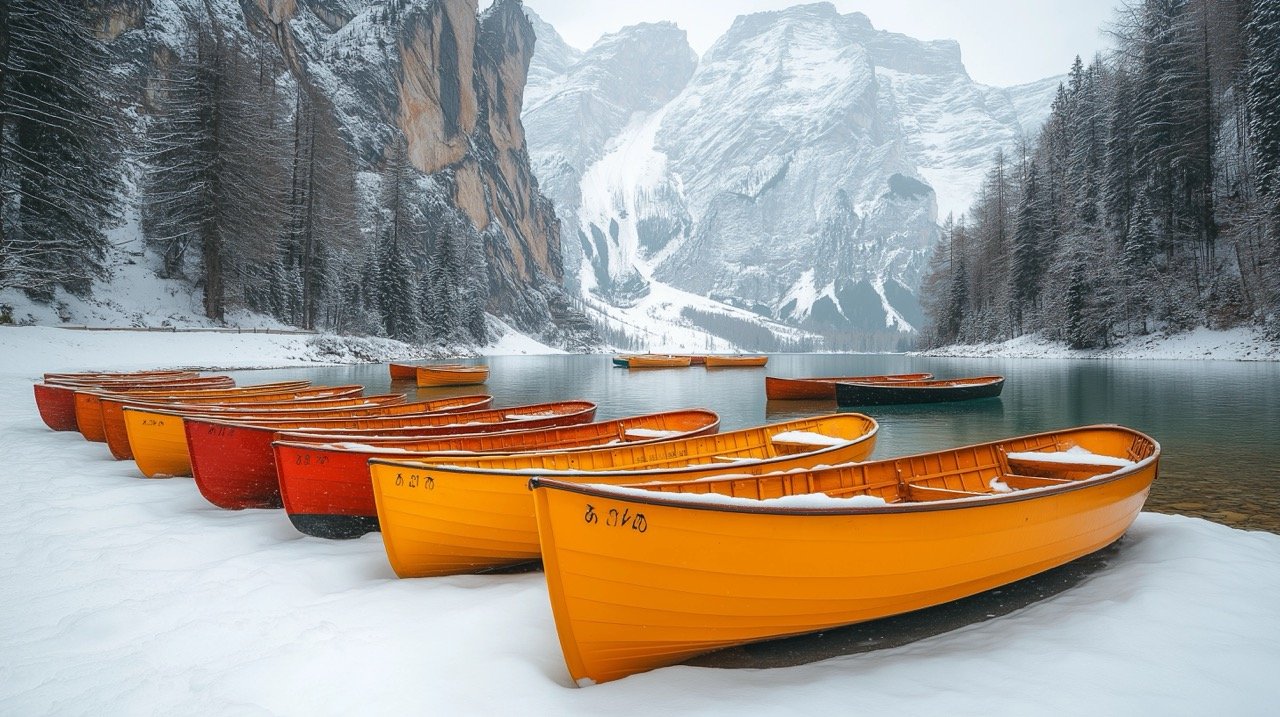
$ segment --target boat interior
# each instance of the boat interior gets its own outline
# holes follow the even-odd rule
[[[837,498],[872,495],[890,505],[969,498],[1063,485],[1119,471],[1155,454],[1156,444],[1140,434],[1123,429],[1102,427],[1039,435],[934,453],[812,470],[801,470],[755,476],[738,475],[692,481],[638,484],[634,486],[662,492],[709,493],[759,500],[818,493]]]

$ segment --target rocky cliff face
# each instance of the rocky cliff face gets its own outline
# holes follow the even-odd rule
[[[237,41],[275,43],[297,86],[322,97],[358,157],[358,171],[373,179],[383,166],[398,135],[405,138],[408,156],[434,206],[424,216],[461,218],[462,229],[483,244],[488,265],[489,310],[534,334],[556,334],[548,322],[563,303],[560,226],[551,203],[540,191],[531,167],[520,113],[536,35],[518,0],[499,0],[480,14],[477,0],[152,0],[140,9],[139,0],[101,0],[121,10],[104,13],[106,33],[127,22],[143,28],[151,69],[139,74],[153,77],[194,23],[215,23]],[[361,198],[368,204],[377,203],[376,190]]]
[[[604,38],[559,75],[531,88],[525,110],[535,168],[561,214],[570,284],[576,272],[580,289],[618,306],[637,302],[656,281],[793,325],[828,333],[849,330],[910,330],[921,322],[915,295],[927,252],[937,238],[939,212],[966,210],[997,147],[1015,145],[1039,87],[1017,97],[1033,97],[1020,108],[1008,92],[975,84],[966,74],[954,41],[925,42],[878,30],[860,13],[841,15],[828,3],[741,16],[696,65],[682,32],[673,27],[635,26]]]

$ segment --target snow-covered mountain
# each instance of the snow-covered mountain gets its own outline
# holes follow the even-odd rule
[[[927,251],[937,237],[939,212],[966,210],[998,146],[1010,148],[1047,113],[1054,81],[1004,90],[980,85],[968,77],[954,41],[925,42],[875,29],[864,14],[841,14],[826,3],[740,16],[699,62],[681,30],[669,24],[631,26],[600,40],[557,75],[552,69],[574,55],[547,24],[535,19],[538,34],[523,114],[534,171],[561,218],[567,284],[575,284],[585,297],[623,307],[640,303],[658,283],[783,323],[820,332],[913,330],[922,319],[915,295]]]

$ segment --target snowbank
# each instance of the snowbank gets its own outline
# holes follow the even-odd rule
[[[1280,361],[1280,344],[1265,337],[1261,331],[1251,328],[1239,328],[1228,330],[1215,330],[1199,328],[1189,332],[1169,335],[1157,334],[1130,338],[1119,344],[1105,349],[1071,350],[1065,343],[1048,340],[1037,334],[1030,334],[1003,342],[969,345],[954,345],[920,352],[916,355],[950,357],[1145,359],[1170,360],[1221,360]]]
[[[263,714],[797,714],[1271,714],[1280,700],[1280,624],[1274,607],[1280,590],[1280,536],[1237,530],[1197,519],[1143,513],[1118,548],[1081,582],[1019,609],[895,647],[766,670],[671,667],[592,687],[574,689],[563,663],[542,575],[535,573],[400,580],[390,571],[378,533],[345,542],[300,536],[279,510],[220,511],[204,501],[190,479],[142,480],[132,462],[113,462],[103,446],[45,428],[35,413],[29,380],[44,370],[172,365],[274,366],[314,362],[320,356],[303,336],[90,333],[46,328],[0,328],[0,446],[7,467],[0,489],[0,637],[3,641],[0,713],[16,715]]]
[[[329,334],[275,334],[191,331],[91,331],[35,326],[0,326],[0,372],[34,380],[47,371],[80,371],[98,368],[127,370],[163,367],[194,367],[212,369],[284,367],[297,365],[342,364],[474,355],[476,350],[458,347],[456,351],[431,350],[389,339],[362,337],[342,337]],[[564,353],[509,330],[492,344],[479,350],[480,355],[545,354]]]

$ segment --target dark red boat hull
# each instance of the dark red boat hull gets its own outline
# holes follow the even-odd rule
[[[184,423],[193,476],[202,496],[218,507],[234,510],[248,508],[277,508],[283,505],[272,442],[279,427],[271,424],[257,426],[187,418]],[[495,431],[516,428],[531,428],[560,423],[588,422],[594,414],[594,405],[589,412],[520,421],[494,423],[485,425],[467,425],[466,417],[495,412],[490,410],[462,412],[442,411],[435,415],[459,416],[459,423],[422,429],[424,435],[445,435],[457,433]]]
[[[36,383],[34,387],[34,394],[39,414],[46,425],[54,431],[78,431],[75,410],[74,388]]]

